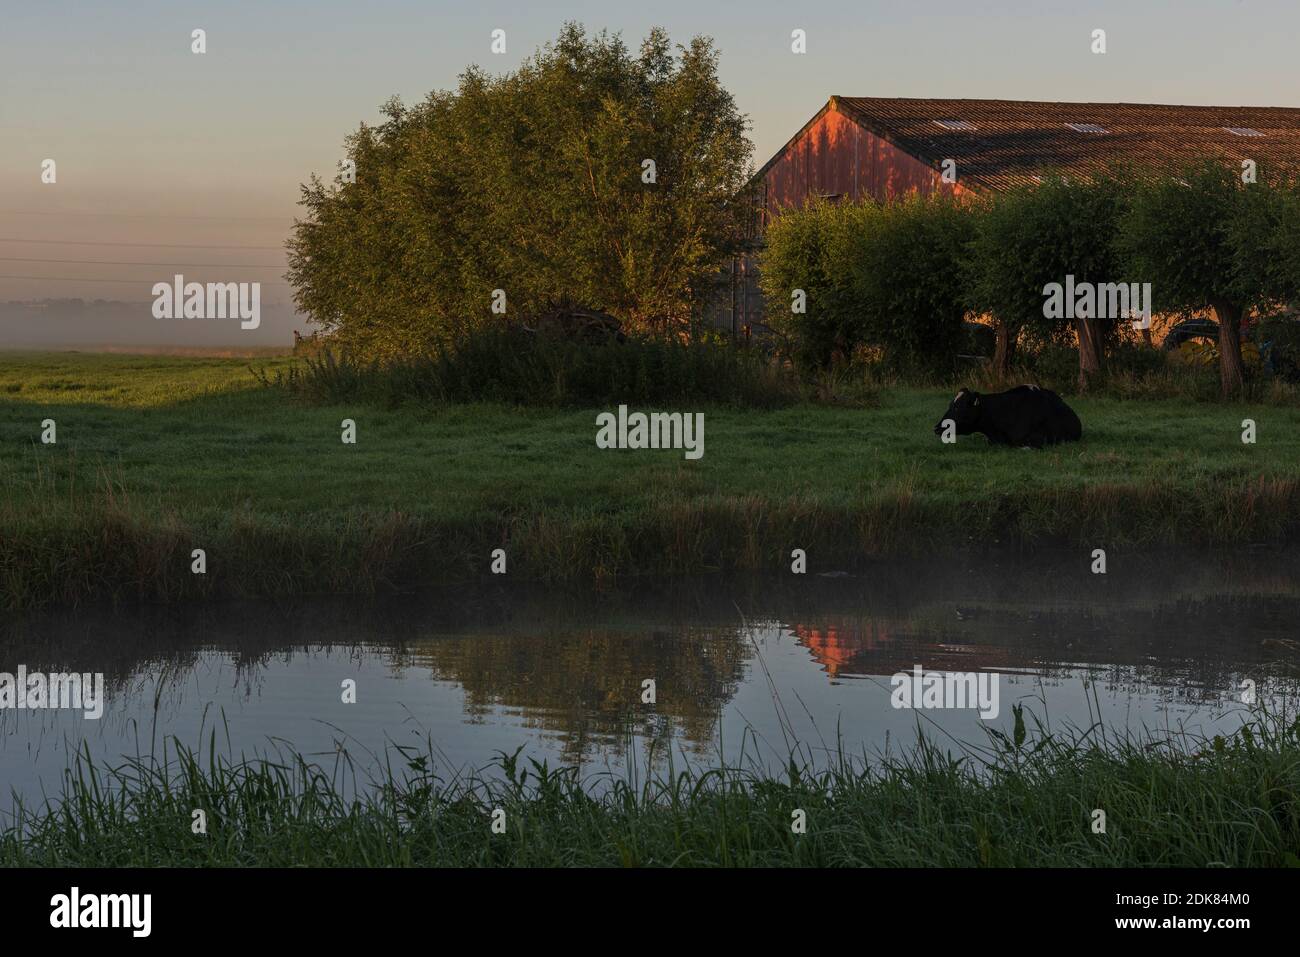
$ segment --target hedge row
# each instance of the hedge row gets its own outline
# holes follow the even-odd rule
[[[997,368],[1008,372],[1017,341],[1027,329],[1039,341],[1066,338],[1079,344],[1080,387],[1086,389],[1126,317],[1047,310],[1048,289],[1054,284],[1149,284],[1154,313],[1212,312],[1219,321],[1221,386],[1226,395],[1240,390],[1243,378],[1239,331],[1243,314],[1284,311],[1300,301],[1300,193],[1294,180],[1262,170],[1203,161],[1166,176],[1111,170],[1085,180],[1057,175],[995,195],[956,199],[944,194],[914,195],[888,204],[832,204],[822,200],[783,214],[770,226],[760,268],[769,321],[788,356],[805,369],[821,369],[845,362],[865,346],[892,369],[950,372],[964,337],[963,319],[990,316],[998,330]]]

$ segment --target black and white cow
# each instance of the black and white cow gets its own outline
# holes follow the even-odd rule
[[[1073,410],[1055,392],[1032,385],[1023,385],[1001,393],[985,394],[963,389],[955,396],[947,411],[934,429],[936,435],[943,436],[946,420],[953,421],[956,435],[983,433],[991,444],[1039,448],[1045,445],[1080,440],[1082,432],[1081,422]]]

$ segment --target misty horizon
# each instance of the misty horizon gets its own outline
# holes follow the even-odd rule
[[[292,347],[294,330],[306,336],[315,328],[288,301],[262,300],[260,327],[241,330],[238,318],[209,320],[159,319],[153,316],[154,299],[133,300],[83,299],[76,296],[22,301],[16,300],[0,301],[0,338],[6,347],[22,349],[69,349],[114,346],[227,348],[232,347]]]

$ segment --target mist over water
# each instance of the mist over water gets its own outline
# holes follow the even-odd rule
[[[1063,557],[1014,562],[971,559],[880,565],[861,576],[636,582],[606,592],[494,586],[365,599],[337,597],[160,608],[61,610],[6,620],[0,641],[0,669],[103,671],[109,700],[99,722],[68,711],[0,711],[0,786],[32,800],[57,789],[62,771],[78,747],[103,760],[157,753],[166,737],[203,750],[215,729],[218,752],[235,757],[272,754],[287,744],[329,767],[344,752],[359,771],[359,787],[390,745],[430,751],[447,770],[483,770],[501,750],[581,767],[593,776],[686,761],[708,766],[723,758],[781,767],[793,747],[814,762],[900,750],[923,731],[941,744],[987,744],[986,728],[1009,729],[1016,703],[1057,727],[1102,724],[1112,733],[1183,729],[1209,735],[1241,724],[1243,679],[1254,681],[1259,700],[1293,709],[1300,697],[1300,649],[1293,637],[1300,604],[1294,554],[1269,550],[1193,558],[1144,557],[1141,575],[1092,575],[1085,564]],[[972,709],[909,710],[892,708],[890,676],[919,665],[928,671],[999,674],[1000,713],[986,722]],[[340,690],[345,679],[357,681],[356,704],[344,704]],[[641,702],[644,680],[655,681],[656,704]]]

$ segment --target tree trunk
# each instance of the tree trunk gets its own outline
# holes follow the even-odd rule
[[[1212,307],[1219,329],[1218,339],[1219,343],[1221,390],[1223,397],[1229,397],[1242,391],[1245,375],[1244,364],[1241,351],[1240,328],[1242,310],[1233,304],[1225,302],[1215,302]]]
[[[1148,326],[1140,329],[1143,344],[1148,347],[1154,347],[1154,345],[1151,328]]]
[[[996,335],[996,345],[993,366],[998,378],[1004,381],[1010,377],[1012,363],[1014,359],[1018,335],[1013,335],[1009,326],[1006,322],[998,320],[995,327]]]
[[[1091,383],[1101,371],[1102,354],[1101,331],[1097,319],[1089,317],[1075,319],[1078,341],[1079,363],[1079,391],[1087,392]]]

